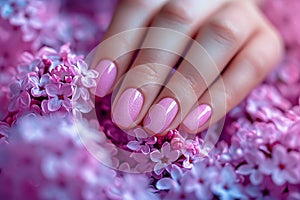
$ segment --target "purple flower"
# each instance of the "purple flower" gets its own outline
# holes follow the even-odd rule
[[[102,199],[108,199],[103,195],[108,188],[115,188],[116,172],[108,168],[101,164],[88,153],[80,141],[78,136],[75,132],[76,128],[74,124],[69,124],[57,118],[35,117],[33,118],[24,118],[11,129],[8,137],[9,143],[4,144],[0,140],[0,195],[2,199],[60,199],[64,198],[69,199],[98,199],[100,194]],[[147,182],[145,182],[142,187],[147,187]],[[81,131],[84,131],[84,127],[82,127]],[[136,182],[132,181],[132,184]]]
[[[113,124],[110,117],[111,96],[92,103],[90,92],[95,88],[98,73],[88,67],[80,55],[72,53],[70,46],[78,53],[85,55],[100,41],[113,13],[114,1],[107,0],[103,1],[91,0],[90,5],[81,0],[49,1],[19,0],[0,0],[0,47],[0,82],[0,151],[0,197],[6,199],[155,199],[157,193],[161,199],[296,199],[300,199],[300,141],[300,108],[299,104],[300,90],[300,51],[299,0],[267,0],[264,9],[268,16],[281,33],[286,48],[284,59],[262,84],[255,89],[247,98],[227,116],[220,142],[208,154],[202,153],[203,143],[201,136],[206,137],[206,133],[186,137],[176,130],[169,131],[165,136],[147,137],[142,130],[137,130],[133,137],[129,136]],[[97,110],[98,126],[91,129],[89,123],[81,125],[82,123],[95,104]],[[86,137],[76,138],[72,112],[78,119],[76,129]],[[146,175],[127,174],[121,171],[126,171],[146,173]],[[100,164],[99,160],[111,168],[118,169],[119,173]],[[46,115],[50,118],[38,118],[37,115]],[[96,160],[88,153],[95,152]],[[80,142],[86,142],[84,147]]]
[[[245,187],[245,192],[252,198],[260,200],[279,199],[287,199],[282,196],[285,187],[283,186],[278,186],[274,184],[270,177],[265,177],[260,185],[249,185]]]
[[[50,83],[51,83],[50,75],[48,74],[44,74],[40,79],[37,74],[33,73],[35,74],[29,74],[29,79],[32,83],[34,85],[31,91],[32,96],[37,97],[45,96],[47,95],[45,89],[46,85]]]
[[[7,18],[8,18],[14,14],[21,8],[25,7],[27,4],[27,2],[23,0],[6,0],[4,1],[0,1],[0,6],[1,16],[6,19]]]
[[[299,164],[300,154],[294,151],[288,152],[286,148],[280,144],[276,144],[272,149],[272,151],[271,158],[265,160],[261,162],[260,168],[263,173],[272,176],[272,179],[276,185],[282,185],[287,182],[291,183],[295,183],[300,182],[299,175],[299,170],[298,166]]]
[[[45,90],[46,88],[46,93],[48,94],[50,98],[47,105],[49,111],[53,112],[58,110],[63,106],[65,109],[70,110],[72,107],[71,101],[69,97],[72,95],[72,89],[71,85],[65,84],[64,85],[58,84],[47,84]]]
[[[30,95],[27,90],[28,83],[28,79],[26,79],[19,82],[13,83],[10,87],[11,93],[13,97],[9,105],[8,110],[12,112],[15,111],[22,109],[28,109],[30,106],[31,99]]]
[[[177,150],[171,150],[171,148],[170,143],[166,142],[162,145],[160,152],[159,150],[155,150],[150,153],[150,157],[153,162],[156,162],[156,164],[154,167],[154,171],[156,174],[160,174],[163,172],[164,168],[171,164],[173,162],[177,160],[179,156],[179,151]]]
[[[74,75],[74,71],[69,67],[62,64],[61,64],[57,66],[51,71],[51,76],[54,81],[55,82],[60,83],[58,82],[70,83],[72,82]]]
[[[163,178],[159,180],[156,184],[156,188],[160,190],[171,190],[171,189],[176,191],[180,191],[181,184],[180,183],[181,180],[183,176],[184,175],[182,170],[181,169],[181,168],[176,165],[172,165],[169,170],[167,169],[171,176],[171,178]]]
[[[278,109],[284,109],[282,110],[288,109],[291,107],[291,103],[286,99],[280,95],[279,91],[275,88],[269,85],[262,85],[262,86],[254,90],[251,94],[247,101],[246,109],[249,114],[256,119],[259,119],[265,121],[263,122],[267,122],[278,116],[282,116],[282,112]]]
[[[80,75],[81,73],[80,80],[81,83],[84,87],[89,88],[96,87],[97,84],[95,79],[99,76],[98,72],[94,70],[90,70],[89,71],[88,66],[84,61],[81,60],[77,62],[77,66],[79,70]]]
[[[148,135],[144,129],[139,127],[133,130],[134,134],[135,135],[137,140],[135,141],[129,141],[129,143],[127,145],[128,148],[135,151],[140,151],[144,154],[149,154],[150,152],[150,146],[154,145],[157,141],[157,138],[154,136],[148,137]]]
[[[245,159],[247,163],[240,166],[237,171],[238,174],[246,175],[250,175],[250,180],[253,185],[259,185],[263,180],[263,174],[260,170],[260,166],[263,161],[265,158],[265,156],[261,153],[263,152],[256,151],[252,151],[244,154]]]
[[[78,118],[78,119],[82,118],[82,114],[80,113],[89,113],[92,109],[94,106],[92,102],[90,101],[92,100],[77,99],[75,103],[73,104],[72,109],[74,116]]]
[[[44,5],[40,2],[32,1],[30,1],[30,3],[24,7],[25,8],[19,10],[16,14],[10,17],[10,23],[16,26],[20,26],[24,33],[23,37],[24,41],[30,41],[34,39],[34,38],[37,34],[37,30],[41,29],[43,24],[39,17],[38,16],[40,10],[42,10],[40,7]]]
[[[89,100],[90,98],[90,94],[88,90],[86,89],[88,88],[78,86],[77,84],[74,88],[73,99],[74,100],[79,100],[77,99],[82,98],[84,100]]]
[[[222,199],[246,199],[245,194],[243,194],[242,188],[240,184],[239,184],[237,180],[237,176],[232,166],[228,165],[222,169],[219,179],[219,180],[212,184],[211,189],[213,193],[217,195]]]
[[[285,146],[290,148],[291,149],[299,150],[300,148],[300,144],[299,140],[300,136],[300,119],[299,119],[288,129],[287,133],[282,140],[282,144]]]
[[[183,162],[183,167],[189,169],[193,166],[193,163],[202,158],[205,156],[206,156],[203,150],[202,149],[203,140],[200,139],[196,136],[193,140],[189,139],[184,141],[181,150],[182,154],[184,155],[186,159]]]
[[[209,166],[207,162],[205,161],[201,161],[203,162],[198,162],[194,164],[190,172],[189,170],[183,178],[182,183],[183,190],[187,193],[189,193],[193,192],[199,200],[200,199],[209,199],[213,198],[213,195],[210,189],[210,186],[214,180],[218,177],[219,173],[220,173],[217,167],[213,166]]]

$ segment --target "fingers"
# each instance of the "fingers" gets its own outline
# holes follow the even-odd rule
[[[142,0],[121,0],[116,9],[115,14],[102,42],[96,47],[91,65],[94,68],[99,72],[98,85],[96,91],[94,91],[97,96],[103,97],[110,92],[114,84],[127,69],[134,55],[134,51],[138,48],[145,33],[143,30],[132,30],[148,25],[155,14],[167,0],[154,0],[150,2]]]
[[[253,88],[260,83],[263,79],[277,63],[281,57],[282,45],[280,39],[270,27],[264,26],[245,46],[233,60],[225,71],[202,96],[197,104],[187,116],[182,123],[181,128],[186,131],[195,133],[205,129],[213,123],[221,119],[225,114],[242,101]],[[208,115],[212,115],[208,123]],[[198,119],[195,121],[192,119]]]
[[[183,54],[191,39],[189,36],[193,36],[196,31],[203,22],[211,13],[216,11],[225,1],[209,1],[189,0],[182,4],[182,0],[173,0],[166,3],[154,19],[150,26],[158,28],[149,28],[142,44],[141,49],[130,70],[126,74],[113,103],[113,110],[112,115],[113,121],[123,128],[130,128],[141,121],[160,91],[162,86],[173,68]],[[123,99],[130,99],[129,97],[125,98],[124,95],[130,94],[127,92],[131,90],[130,95],[138,94],[142,103],[133,115],[129,106],[135,101],[124,101]],[[177,103],[170,99],[166,99],[160,103],[170,106],[174,105],[173,110],[167,114],[171,117],[175,116],[178,110]],[[169,122],[164,123],[160,122],[163,126],[167,126]],[[159,129],[165,129],[161,126],[155,126]],[[200,7],[204,9],[199,10]]]
[[[172,77],[158,97],[155,104],[151,107],[144,121],[144,125],[147,130],[152,133],[162,133],[174,128],[176,128],[189,111],[194,104],[207,88],[220,74],[232,58],[257,30],[259,26],[257,22],[258,16],[255,9],[249,3],[237,3],[235,2],[227,5],[212,17],[207,24],[202,27],[196,38],[196,40],[188,51],[183,62],[179,66],[176,74]],[[167,98],[176,102],[178,112],[173,116],[173,120],[169,115],[158,115],[158,110],[170,110],[168,106],[173,104],[161,105],[161,101]],[[197,112],[210,112],[210,107],[202,107]],[[169,124],[160,130],[156,128],[164,121]]]

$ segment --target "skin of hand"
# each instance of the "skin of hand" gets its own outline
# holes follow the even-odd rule
[[[112,105],[112,121],[121,128],[128,129],[141,125],[151,134],[164,134],[171,129],[178,128],[191,133],[196,133],[205,129],[222,118],[227,113],[244,99],[264,78],[273,68],[282,56],[282,44],[280,38],[275,30],[260,12],[256,1],[249,0],[120,0],[110,25],[101,43],[95,49],[91,66],[99,71],[98,86],[94,92],[96,96],[103,97],[113,92]]]

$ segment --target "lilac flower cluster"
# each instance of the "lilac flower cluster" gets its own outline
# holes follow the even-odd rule
[[[131,174],[118,175],[116,171],[104,166],[94,159],[80,142],[77,134],[75,134],[77,127],[73,124],[63,121],[58,118],[27,116],[19,121],[17,125],[9,129],[10,136],[7,142],[0,145],[0,199],[22,199],[26,200],[45,199],[130,199],[138,198],[141,199],[157,199],[149,184],[147,176]],[[90,127],[89,131],[96,131],[99,140],[106,140],[104,133]],[[102,154],[108,154],[108,152],[103,151]],[[88,125],[83,123],[82,126],[85,127]],[[136,186],[136,181],[140,182]]]
[[[40,50],[35,57],[26,51],[22,56],[24,61],[20,65],[14,80],[10,85],[10,96],[8,106],[8,113],[4,120],[6,123],[11,124],[15,118],[16,119],[24,114],[33,113],[37,115],[49,115],[59,112],[63,117],[70,113],[79,116],[83,113],[90,112],[93,106],[88,89],[91,88],[96,87],[96,80],[98,73],[94,70],[89,70],[87,64],[83,61],[81,56],[77,56],[71,53],[68,44],[61,47],[60,52],[57,52],[53,49],[45,47]]]
[[[193,136],[174,129],[164,136],[149,136],[141,127],[125,132],[114,125],[110,117],[110,97],[93,99],[90,90],[96,86],[98,73],[88,67],[78,52],[88,53],[92,46],[96,45],[100,38],[95,38],[94,34],[102,34],[107,27],[113,10],[114,1],[90,1],[90,6],[79,0],[69,1],[0,0],[0,46],[0,50],[0,199],[165,199],[300,199],[300,43],[298,17],[299,1],[267,0],[263,10],[282,34],[286,48],[286,54],[278,68],[239,105],[227,115],[221,138],[211,151],[205,151],[205,132]],[[96,112],[97,119],[91,118],[91,112]]]

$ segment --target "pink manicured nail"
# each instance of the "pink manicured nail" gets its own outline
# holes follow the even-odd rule
[[[131,126],[134,123],[138,116],[141,110],[144,100],[143,96],[137,89],[129,88],[123,92],[117,102],[112,114],[112,118],[114,122],[123,128],[127,128]]]
[[[166,129],[171,123],[174,119],[178,111],[178,107],[177,103],[174,99],[170,98],[163,98],[159,103],[152,106],[149,111],[144,121],[144,127],[150,130],[154,133],[161,133],[166,130]]]
[[[96,67],[96,69],[99,73],[99,80],[97,84],[96,96],[103,97],[108,93],[112,86],[114,82],[116,77],[117,71],[116,65],[111,61],[109,60],[101,60]]]
[[[191,131],[196,131],[206,123],[211,116],[212,111],[210,106],[206,104],[202,104],[197,107],[187,115],[188,116],[184,119],[183,124]]]

